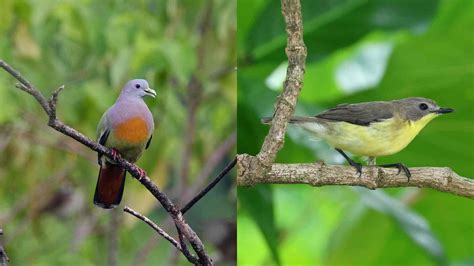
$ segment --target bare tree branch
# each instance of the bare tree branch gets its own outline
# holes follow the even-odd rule
[[[204,186],[207,181],[210,178],[208,177],[217,166],[220,161],[224,159],[225,155],[235,146],[236,140],[236,133],[235,131],[227,137],[218,147],[206,161],[205,165],[201,170],[198,176],[194,179],[195,181],[192,186],[188,187],[184,192],[180,192],[180,199],[179,205],[183,204],[192,200],[194,195],[198,192],[200,187]],[[145,259],[157,243],[155,236],[153,235],[148,239],[146,244],[140,250],[136,256],[134,260],[134,265],[142,265]],[[168,224],[173,220],[168,219],[162,227],[167,229]],[[170,257],[170,265],[176,264],[174,259]],[[179,253],[173,253],[178,255]]]
[[[307,53],[305,45],[303,41],[303,28],[300,0],[281,0],[282,8],[282,13],[285,21],[287,36],[287,45],[286,52],[288,59],[288,65],[286,78],[282,94],[277,99],[271,127],[257,156],[239,156],[239,160],[244,160],[238,165],[247,165],[244,171],[238,171],[248,176],[260,176],[269,170],[276,157],[277,152],[283,147],[285,134],[287,123],[294,111],[299,93],[303,85],[303,79],[305,68],[305,62]]]
[[[0,60],[0,67],[4,69],[20,82],[18,88],[31,94],[40,104],[45,111],[49,118],[48,125],[57,131],[62,133],[72,138],[95,151],[103,154],[114,160],[111,150],[97,143],[73,128],[66,125],[56,117],[56,108],[57,98],[62,89],[62,86],[54,92],[50,100],[47,100],[36,87],[35,87],[28,81],[17,71],[7,64],[2,60]],[[140,168],[134,164],[122,158],[117,158],[116,162],[125,169],[144,186],[148,189],[151,194],[161,203],[164,208],[170,215],[183,234],[188,240],[193,248],[196,252],[199,258],[199,263],[203,265],[212,265],[212,260],[205,250],[202,242],[196,234],[186,222],[178,208],[173,203],[166,194],[161,191],[150,179],[148,176],[141,176]]]
[[[474,199],[474,180],[460,176],[449,168],[433,167],[422,167],[410,168],[411,176],[409,181],[403,173],[398,174],[398,170],[372,166],[368,167],[364,167],[361,177],[356,172],[353,167],[337,165],[327,165],[322,162],[311,164],[273,164],[270,172],[258,177],[245,177],[238,174],[237,184],[243,186],[250,186],[258,184],[306,184],[314,186],[337,185],[341,185],[362,186],[371,189],[397,187],[410,187],[431,188],[436,190]],[[246,166],[238,166],[239,172]]]
[[[152,221],[150,219],[129,207],[125,205],[124,211],[130,214],[143,221],[147,224],[160,235],[167,240],[180,251],[183,253],[190,262],[196,264],[198,261],[198,259],[187,251],[188,252],[183,252],[182,246],[172,237]]]
[[[294,111],[299,93],[303,85],[303,80],[305,68],[305,62],[307,53],[305,45],[303,41],[303,29],[300,0],[282,0],[282,13],[285,20],[286,27],[286,31],[288,35],[286,52],[288,59],[288,65],[286,79],[284,83],[284,88],[283,92],[278,98],[276,104],[271,127],[269,132],[265,139],[260,151],[257,156],[258,160],[266,167],[270,167],[276,157],[277,152],[283,147],[286,128],[288,120]]]
[[[232,170],[232,168],[236,165],[237,159],[235,158],[220,172],[216,178],[188,203],[181,209],[181,213],[186,213],[190,208],[210,191],[223,177],[225,177],[228,172]]]
[[[4,249],[1,241],[0,242],[0,266],[6,266],[9,261],[9,259]],[[3,234],[3,229],[0,228],[0,236],[4,235]],[[1,237],[0,239],[1,240]]]
[[[185,239],[182,233],[178,227],[176,227],[178,233],[178,237],[182,253],[189,259],[189,258],[193,258],[192,253],[191,255],[186,244]]]

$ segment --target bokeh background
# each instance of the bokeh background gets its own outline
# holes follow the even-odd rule
[[[296,115],[313,115],[337,104],[420,96],[435,99],[441,106],[455,108],[456,112],[433,120],[407,148],[398,154],[378,159],[379,163],[403,162],[409,166],[448,166],[461,175],[472,178],[474,174],[474,92],[474,0],[452,0],[438,1],[428,0],[406,1],[370,0],[366,1],[350,0],[328,1],[302,1],[305,41],[308,51],[304,84],[296,110]],[[312,187],[304,185],[260,185],[250,188],[238,188],[238,265],[474,265],[474,202],[468,199],[427,189],[405,188],[370,191],[366,189],[349,187]],[[265,0],[238,0],[238,153],[257,154],[269,127],[260,124],[260,118],[272,115],[274,101],[282,89],[287,64],[285,52],[286,37],[279,1]],[[290,126],[287,133],[284,147],[278,154],[277,162],[288,163],[313,162],[321,159],[328,163],[345,164],[344,159],[326,144]]]
[[[0,0],[0,57],[17,69],[47,96],[62,84],[66,86],[59,100],[58,118],[95,140],[95,127],[103,112],[113,104],[125,81],[134,78],[146,78],[158,93],[157,99],[145,99],[154,116],[156,128],[151,146],[138,163],[174,202],[182,206],[203,187],[235,156],[236,124],[236,1],[212,0],[184,1],[157,1],[151,0],[129,1],[30,1]],[[93,206],[92,200],[98,172],[96,153],[47,127],[47,117],[32,97],[15,88],[15,80],[2,70],[0,74],[0,227],[4,230],[3,243],[13,265],[188,265],[182,255],[141,221],[122,212],[123,205],[127,205],[144,214],[176,236],[175,229],[166,213],[152,196],[135,180],[128,178],[121,206],[111,212]],[[235,206],[236,196],[232,173],[185,215],[187,220],[203,241],[207,249],[219,265],[233,265],[235,260]]]

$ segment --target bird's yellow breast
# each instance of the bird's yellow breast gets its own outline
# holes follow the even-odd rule
[[[326,124],[327,131],[321,137],[327,141],[332,146],[352,153],[358,155],[376,157],[390,155],[398,152],[407,146],[414,138],[436,115],[434,114],[429,114],[415,121],[404,120],[400,118],[396,117],[377,122],[372,123],[368,126],[362,126],[344,122],[330,122]]]

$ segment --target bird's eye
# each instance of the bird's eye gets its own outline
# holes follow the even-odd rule
[[[140,88],[140,84],[136,84],[135,86],[138,90]]]
[[[419,108],[422,110],[427,110],[428,109],[428,105],[424,103],[423,103],[419,105]]]

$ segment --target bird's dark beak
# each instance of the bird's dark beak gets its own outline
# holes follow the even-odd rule
[[[150,88],[148,88],[144,90],[146,94],[154,98],[157,94],[156,91]]]
[[[449,113],[454,112],[454,109],[452,108],[439,108],[439,109],[435,111],[435,113],[440,114],[445,114]]]

